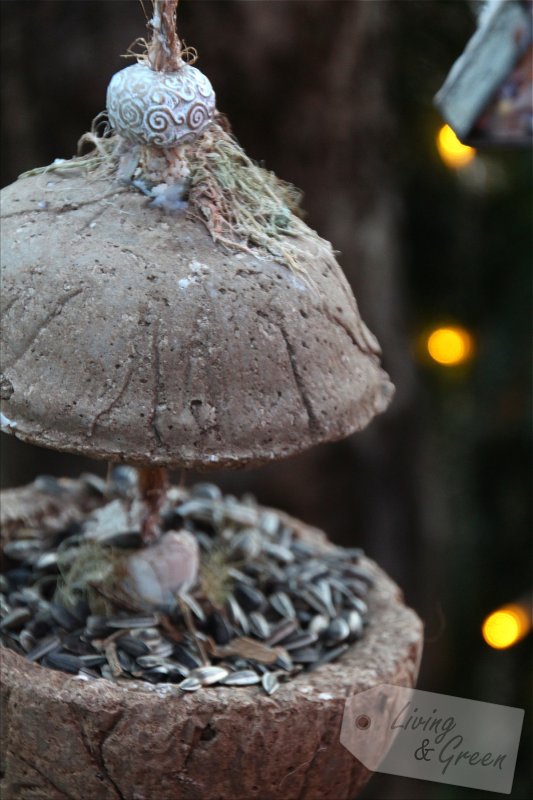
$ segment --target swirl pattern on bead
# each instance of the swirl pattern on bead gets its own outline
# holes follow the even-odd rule
[[[204,129],[213,118],[215,111],[215,94],[209,80],[196,68],[185,64],[175,73],[156,72],[144,64],[139,63],[119,71],[113,77],[107,90],[107,109],[110,123],[116,132],[131,142],[165,148],[175,146],[190,141]]]

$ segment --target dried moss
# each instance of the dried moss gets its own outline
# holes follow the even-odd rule
[[[273,259],[307,280],[306,261],[309,257],[309,244],[331,251],[330,246],[305,224],[300,217],[301,192],[251,160],[233,136],[215,120],[195,142],[173,150],[189,174],[187,215],[205,224],[213,240],[229,250],[249,253],[255,256]],[[83,170],[95,177],[110,176],[125,182],[123,171],[126,164],[127,179],[134,189],[142,187],[146,195],[151,193],[143,177],[143,148],[129,144],[110,129],[103,114],[94,121],[91,131],[81,137],[78,148],[80,153],[87,145],[91,148],[89,153],[67,160],[57,159],[53,164],[24,172],[20,178],[51,172],[66,174],[72,170]],[[136,180],[129,180],[135,172]]]
[[[96,542],[89,541],[82,544],[73,552],[72,548],[58,554],[58,565],[61,577],[58,582],[55,599],[67,608],[72,609],[80,598],[86,598],[92,613],[106,615],[114,613],[115,608],[112,602],[104,597],[95,587],[101,587],[107,593],[111,594],[120,590],[120,576],[123,571],[122,565],[124,558],[124,553],[102,545]]]
[[[230,565],[225,548],[217,546],[207,553],[202,555],[200,566],[199,580],[201,588],[201,594],[215,607],[222,607],[231,591],[233,582],[228,572]]]

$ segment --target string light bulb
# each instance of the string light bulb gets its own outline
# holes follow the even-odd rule
[[[426,345],[427,350],[431,358],[439,364],[446,366],[456,366],[470,359],[473,353],[474,347],[473,336],[465,329],[458,326],[438,327],[428,334]]]
[[[531,629],[531,615],[524,606],[514,603],[503,607],[491,613],[484,621],[482,627],[482,634],[485,641],[489,646],[495,649],[506,649],[514,645],[528,634]]]
[[[440,157],[447,166],[454,169],[461,169],[467,166],[474,158],[476,154],[475,148],[462,144],[450,126],[444,124],[440,129],[437,135],[437,147]]]

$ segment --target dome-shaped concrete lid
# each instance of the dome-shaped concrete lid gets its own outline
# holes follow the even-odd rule
[[[104,459],[142,465],[201,468],[248,465],[291,455],[321,442],[341,438],[361,428],[388,405],[394,389],[380,367],[378,343],[362,322],[353,296],[329,246],[298,218],[294,190],[250,161],[217,115],[213,87],[201,72],[184,61],[190,52],[182,47],[175,30],[177,0],[154,0],[154,14],[149,23],[153,35],[145,57],[113,76],[107,92],[108,117],[114,133],[110,138],[90,136],[96,155],[37,170],[6,188],[2,194],[2,428],[29,442]]]
[[[307,281],[275,261],[226,250],[214,243],[202,224],[147,206],[146,198],[134,190],[114,186],[106,179],[55,172],[20,179],[2,191],[2,423],[6,431],[34,444],[114,461],[201,469],[251,464],[289,456],[321,442],[338,439],[360,429],[387,406],[394,389],[380,366],[377,342],[361,320],[352,292],[328,245],[320,240],[306,258]]]

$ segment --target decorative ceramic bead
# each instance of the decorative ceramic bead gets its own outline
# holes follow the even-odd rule
[[[116,132],[131,142],[165,148],[176,146],[190,141],[203,131],[213,118],[215,111],[215,93],[208,79],[195,67],[183,64],[177,72],[166,73],[154,71],[145,64],[138,63],[120,71],[113,76],[107,91],[107,107],[110,123]]]

